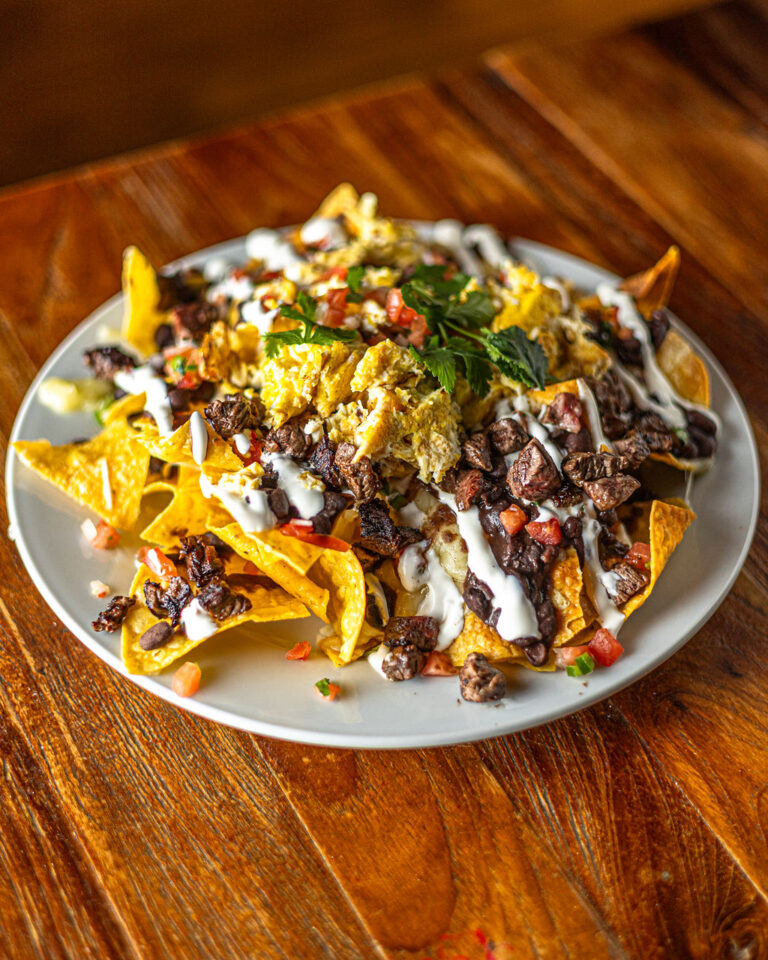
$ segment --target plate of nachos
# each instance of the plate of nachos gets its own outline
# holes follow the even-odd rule
[[[134,246],[124,252],[122,292],[85,320],[45,363],[19,411],[6,464],[10,531],[39,591],[68,628],[98,656],[140,685],[202,716],[257,733],[326,745],[389,748],[457,743],[532,727],[585,707],[642,676],[677,650],[718,607],[744,561],[756,523],[759,477],[754,439],[740,398],[715,358],[667,308],[681,258],[673,246],[652,266],[624,280],[559,251],[526,241],[505,242],[491,226],[397,221],[379,214],[376,198],[342,183],[301,226],[252,233],[158,269]]]

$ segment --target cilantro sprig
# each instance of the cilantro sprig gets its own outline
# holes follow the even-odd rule
[[[349,342],[356,340],[359,334],[353,330],[327,327],[316,322],[317,301],[302,290],[297,296],[297,307],[281,306],[280,311],[281,316],[298,321],[299,327],[285,331],[265,333],[264,342],[266,356],[271,359],[279,355],[283,347],[302,344],[328,345],[338,341]]]
[[[420,265],[401,289],[404,304],[423,315],[431,335],[420,350],[411,346],[411,354],[422,363],[449,394],[453,391],[458,373],[463,373],[475,393],[482,397],[488,393],[494,366],[503,374],[530,387],[544,388],[548,377],[548,360],[541,346],[528,338],[522,328],[512,327],[496,332],[487,329],[497,313],[488,292],[481,290],[463,292],[471,277],[458,272],[447,278],[444,265]]]

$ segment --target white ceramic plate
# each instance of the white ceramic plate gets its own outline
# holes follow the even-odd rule
[[[471,741],[525,729],[559,718],[597,702],[643,676],[678,650],[709,618],[726,595],[745,560],[757,520],[759,485],[758,458],[750,425],[739,396],[718,361],[686,327],[674,323],[705,357],[711,375],[712,403],[724,423],[721,444],[713,469],[695,483],[691,502],[699,517],[670,561],[649,602],[633,615],[620,635],[626,654],[610,668],[596,671],[584,683],[560,673],[539,674],[519,668],[508,671],[508,696],[498,703],[478,705],[460,701],[456,679],[420,678],[399,684],[386,682],[363,661],[337,671],[323,655],[314,653],[307,662],[287,662],[281,654],[290,643],[314,637],[319,620],[244,627],[207,641],[192,654],[203,671],[203,683],[195,698],[178,699],[169,687],[172,669],[157,677],[129,677],[133,682],[179,706],[209,719],[260,734],[309,743],[358,748],[411,748]],[[119,652],[119,636],[92,632],[90,623],[104,603],[89,596],[89,581],[100,578],[118,592],[126,590],[134,573],[132,540],[124,538],[125,548],[103,553],[85,546],[78,529],[87,512],[21,464],[10,451],[6,473],[11,533],[32,579],[53,611],[94,654],[125,675]],[[35,399],[40,381],[52,375],[68,378],[83,376],[82,352],[97,343],[99,327],[119,328],[123,299],[118,294],[86,320],[53,353],[32,384],[18,414],[10,440],[46,438],[57,444],[96,432],[91,414],[53,415]],[[564,275],[586,290],[614,276],[582,260],[522,239],[512,244],[513,253],[545,274]],[[178,265],[198,266],[213,255],[245,260],[243,240],[237,240],[185,257]],[[341,684],[344,695],[331,704],[314,695],[314,682],[325,676]]]

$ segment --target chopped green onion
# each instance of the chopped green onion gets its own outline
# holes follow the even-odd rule
[[[181,377],[185,371],[185,361],[183,356],[179,355],[173,357],[169,363],[169,367],[172,372]]]
[[[316,682],[315,686],[321,695],[325,697],[329,695],[330,691],[329,682],[328,678],[323,678]]]
[[[101,400],[94,411],[94,416],[97,422],[101,427],[105,426],[105,415],[109,407],[112,406],[115,401],[114,396],[108,395]]]
[[[567,675],[571,677],[578,677],[586,675],[594,671],[595,661],[589,653],[585,653],[576,658],[573,664],[567,665],[566,670]]]

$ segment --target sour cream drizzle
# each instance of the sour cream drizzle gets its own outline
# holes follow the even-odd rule
[[[433,242],[445,247],[449,250],[463,272],[473,275],[481,275],[481,264],[464,242],[463,237],[464,226],[457,220],[445,219],[435,223],[433,228],[432,237]]]
[[[249,300],[253,293],[255,288],[252,280],[247,276],[233,276],[231,273],[206,290],[206,298],[210,303],[222,297],[235,301]]]
[[[600,530],[600,525],[594,515],[594,509],[591,503],[587,503],[582,521],[582,531],[585,560],[583,574],[589,585],[591,598],[595,605],[601,625],[617,636],[626,618],[614,603],[603,579],[606,573],[600,562],[597,546],[597,540]],[[617,580],[610,581],[614,588]]]
[[[291,244],[276,231],[264,228],[253,231],[247,236],[245,245],[247,257],[264,262],[265,268],[269,271],[279,271],[301,260]]]
[[[217,625],[214,619],[201,607],[199,601],[196,597],[182,610],[181,620],[188,638],[193,641],[199,641],[205,639],[215,633],[217,629]]]
[[[154,419],[161,436],[165,436],[173,432],[173,417],[165,381],[148,364],[129,370],[122,370],[117,373],[114,379],[116,386],[127,393],[135,395],[142,393],[146,394],[145,409]]]
[[[497,231],[488,224],[474,224],[465,228],[462,239],[464,244],[476,247],[483,260],[494,267],[499,267],[509,260],[509,255]]]
[[[190,431],[192,456],[195,463],[201,465],[205,460],[207,453],[209,439],[205,421],[198,411],[194,411],[190,418]]]
[[[409,546],[401,554],[398,561],[398,574],[405,589],[414,592],[426,586],[426,593],[417,610],[417,615],[431,617],[439,622],[437,649],[443,651],[461,632],[464,625],[464,606],[462,597],[452,579],[444,569],[431,546],[424,550],[424,544],[417,543]]]
[[[525,595],[521,583],[513,576],[506,575],[497,562],[481,527],[478,508],[474,506],[464,512],[457,509],[455,496],[439,490],[439,499],[456,513],[459,531],[467,546],[469,569],[490,588],[494,596],[494,605],[500,609],[500,616],[495,628],[503,640],[512,641],[523,637],[540,636],[534,607]]]
[[[216,497],[246,533],[258,533],[273,529],[276,524],[277,518],[269,506],[266,492],[256,488],[248,488],[240,492],[234,492],[223,487],[221,481],[217,484],[212,483],[208,478],[201,474],[199,482],[203,495],[207,498]]]
[[[597,286],[597,295],[603,305],[617,307],[619,324],[631,330],[640,343],[645,381],[645,386],[619,362],[615,362],[615,368],[629,390],[636,405],[642,409],[649,409],[659,414],[666,423],[673,428],[688,428],[684,410],[699,411],[715,422],[720,431],[720,420],[710,409],[684,400],[675,390],[657,364],[653,346],[647,325],[637,310],[632,298],[628,293],[616,289],[606,282]],[[657,399],[652,399],[651,394]]]
[[[319,246],[325,250],[336,249],[345,245],[348,240],[346,232],[336,219],[316,217],[305,222],[301,228],[299,233],[301,241],[308,246]]]
[[[272,330],[273,323],[279,313],[279,308],[267,309],[258,298],[241,304],[240,311],[240,315],[244,323],[254,326],[257,328],[262,336]]]
[[[263,464],[271,464],[278,478],[278,485],[286,494],[290,502],[297,510],[302,519],[309,519],[321,511],[324,505],[323,491],[316,486],[317,481],[313,480],[306,471],[289,457],[280,453],[265,453],[262,458]]]
[[[243,456],[247,455],[251,446],[251,436],[247,433],[241,432],[232,437],[238,452]]]
[[[106,458],[101,460],[101,469],[103,496],[107,510],[112,510],[113,502],[112,490],[110,480],[109,465]]]
[[[614,452],[613,445],[605,435],[602,426],[602,422],[593,392],[583,379],[578,379],[578,386],[579,397],[582,403],[595,451],[599,452],[604,449],[609,452]]]

